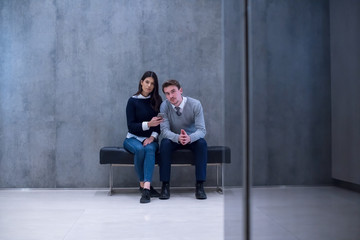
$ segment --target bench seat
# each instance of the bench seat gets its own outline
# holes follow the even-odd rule
[[[112,195],[113,191],[113,167],[130,166],[134,164],[133,155],[122,147],[104,147],[100,149],[100,164],[110,164],[110,190],[109,195]],[[208,165],[216,165],[217,169],[217,188],[218,192],[222,192],[219,182],[219,168],[222,167],[222,164],[231,162],[231,152],[229,147],[223,146],[208,146]],[[174,152],[172,160],[172,166],[179,166],[194,165],[194,157],[191,151],[186,149],[182,149]],[[156,164],[158,164],[159,154],[157,154],[156,159]],[[222,174],[221,176],[221,185],[222,183]]]

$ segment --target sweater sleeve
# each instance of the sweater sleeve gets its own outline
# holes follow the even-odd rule
[[[142,126],[142,122],[137,122],[136,119],[136,107],[134,103],[131,98],[128,101],[126,109],[127,123],[128,128],[129,132],[135,135],[141,135],[143,132]]]
[[[168,118],[169,113],[169,109],[167,106],[167,104],[165,100],[161,105],[160,108],[160,112],[165,114],[164,115],[163,121],[160,125],[161,129],[161,134],[163,138],[167,138],[176,143],[178,143],[179,134],[177,134],[171,131],[170,129],[169,116]]]
[[[200,139],[200,138],[204,138],[206,134],[205,122],[204,117],[203,110],[202,106],[200,102],[197,102],[197,103],[194,108],[195,121],[195,125],[196,131],[193,133],[189,135],[192,143],[193,142],[194,142]]]
[[[160,125],[159,125],[155,127],[151,127],[150,129],[152,132],[153,133],[157,132],[155,133],[157,133],[156,137],[153,135],[156,139],[160,133]]]

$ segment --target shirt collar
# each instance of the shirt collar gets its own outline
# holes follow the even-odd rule
[[[150,95],[146,97],[141,94],[137,94],[139,95],[134,95],[133,98],[142,99],[147,99],[151,97]]]
[[[179,106],[181,113],[187,100],[187,97],[183,97],[183,99],[180,105]],[[176,105],[171,104],[174,110],[175,109],[176,111],[175,106]]]

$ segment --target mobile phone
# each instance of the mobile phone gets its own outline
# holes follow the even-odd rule
[[[160,117],[162,120],[164,117],[164,113],[158,113],[157,117]]]

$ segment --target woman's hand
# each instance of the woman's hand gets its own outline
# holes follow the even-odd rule
[[[149,136],[151,137],[145,139],[143,142],[143,146],[145,146],[153,142],[155,139],[153,136]]]
[[[155,127],[159,125],[163,120],[163,118],[159,117],[153,117],[147,124],[149,128],[151,127]]]

